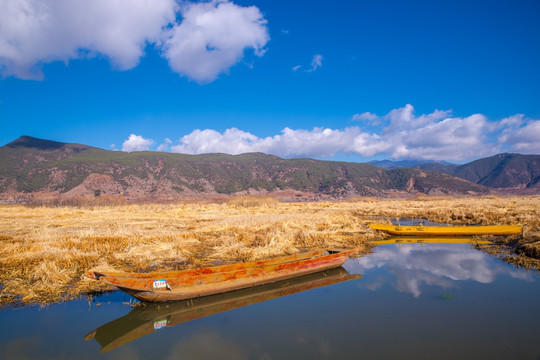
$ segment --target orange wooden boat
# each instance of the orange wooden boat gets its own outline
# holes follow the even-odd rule
[[[170,327],[223,312],[297,293],[339,283],[361,278],[359,274],[351,275],[341,267],[333,269],[273,283],[195,299],[188,301],[181,301],[162,306],[158,304],[150,304],[135,307],[131,312],[126,315],[101,326],[86,335],[85,340],[95,339],[102,347],[100,352],[105,353],[166,327]]]
[[[143,273],[116,273],[88,272],[84,275],[90,278],[110,284],[142,301],[152,302],[175,301],[222,293],[297,277],[339,267],[347,260],[349,256],[360,251],[356,249],[335,249],[333,250],[318,250],[270,259],[266,260],[178,271]]]

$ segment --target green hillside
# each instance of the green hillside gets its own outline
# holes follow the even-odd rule
[[[422,163],[417,161],[376,161],[371,163],[390,169],[394,169],[406,167],[412,167],[424,170],[434,171],[462,178],[474,183],[486,186],[491,188],[506,189],[523,189],[527,188],[532,189],[540,187],[540,155],[530,155],[512,154],[504,153],[470,162],[462,165],[456,165],[447,163],[431,162]]]
[[[16,192],[29,193],[48,191],[63,194],[83,185],[83,191],[123,196],[182,198],[187,195],[212,193],[229,194],[252,190],[266,192],[281,190],[291,190],[307,193],[339,197],[355,195],[383,195],[388,191],[397,191],[413,193],[484,193],[489,191],[482,186],[436,172],[409,168],[388,170],[370,164],[304,159],[285,159],[260,153],[252,153],[237,155],[215,154],[193,155],[156,152],[131,152],[108,151],[84,145],[61,143],[24,136],[0,148],[0,193]]]
[[[503,154],[499,154],[494,156],[477,160],[457,167],[452,174],[454,175],[485,186],[496,188],[528,188],[539,187],[540,171],[540,155]]]

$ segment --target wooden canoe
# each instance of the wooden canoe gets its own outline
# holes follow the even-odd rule
[[[341,266],[352,254],[357,253],[359,249],[340,250],[320,250],[301,253],[266,260],[178,271],[143,273],[116,273],[88,272],[84,275],[90,278],[110,284],[142,301],[153,302],[175,301],[217,294],[297,277]]]
[[[136,307],[126,315],[101,326],[84,337],[86,341],[94,339],[102,346],[100,352],[105,353],[119,347],[164,328],[173,326],[227,311],[289,295],[330,285],[361,278],[361,275],[350,275],[342,266],[333,269],[273,283],[190,300],[171,303],[166,306],[155,304],[150,304]]]
[[[505,235],[522,234],[522,226],[512,225],[479,226],[423,226],[421,225],[411,226],[391,225],[385,224],[371,224],[370,227],[375,230],[380,230],[392,235],[405,236],[409,235],[412,236],[463,236],[486,235]]]

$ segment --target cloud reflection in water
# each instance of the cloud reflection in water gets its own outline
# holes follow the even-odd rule
[[[473,281],[486,284],[494,281],[497,276],[502,274],[525,281],[532,281],[531,274],[515,270],[484,253],[474,249],[468,244],[406,244],[380,245],[372,255],[362,257],[356,261],[349,261],[346,267],[349,272],[363,274],[364,280],[358,285],[363,288],[374,291],[380,289],[384,283],[390,283],[398,291],[412,294],[416,298],[420,296],[422,285],[439,286],[445,290],[459,287],[459,281]],[[378,270],[385,268],[386,272]]]

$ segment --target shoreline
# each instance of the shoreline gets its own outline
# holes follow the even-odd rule
[[[507,250],[507,261],[535,268],[536,256],[540,255],[540,196],[422,197],[402,199],[359,198],[346,201],[305,202],[283,203],[274,199],[244,196],[217,203],[198,202],[167,204],[155,203],[90,206],[28,206],[13,204],[0,206],[0,251],[1,273],[0,306],[12,304],[44,304],[58,302],[94,291],[104,291],[94,282],[80,280],[80,275],[90,270],[144,271],[157,270],[170,270],[208,266],[215,264],[264,259],[305,250],[328,247],[351,247],[370,244],[373,240],[384,239],[387,235],[370,229],[367,225],[379,219],[418,218],[440,223],[461,224],[518,224],[527,226],[524,238],[508,237],[496,238],[496,243]]]

